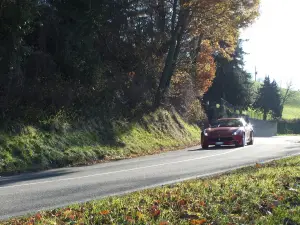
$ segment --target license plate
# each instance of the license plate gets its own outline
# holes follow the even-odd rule
[[[216,145],[223,145],[225,143],[221,142],[216,142]]]

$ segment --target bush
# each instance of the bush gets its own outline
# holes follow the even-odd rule
[[[281,134],[300,134],[300,119],[296,119],[294,120],[282,120],[278,122],[278,133]]]

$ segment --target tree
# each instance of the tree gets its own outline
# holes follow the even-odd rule
[[[221,55],[216,55],[215,59],[217,66],[216,76],[211,87],[208,91],[204,96],[204,100],[221,104],[221,99],[223,98],[231,104],[241,109],[245,109],[249,107],[252,102],[251,95],[252,97],[251,91],[252,87],[251,76],[249,73],[244,70],[244,60],[243,56],[245,53],[242,48],[242,42],[240,39],[235,51],[231,56],[231,60]]]
[[[285,89],[283,95],[282,93],[281,106],[281,115],[282,115],[285,104],[293,97],[295,93],[293,92],[292,87],[293,89],[293,85],[292,81],[288,81],[290,82],[287,82],[287,85]]]
[[[170,20],[167,24],[171,24],[170,34],[170,38],[167,55],[156,95],[155,102],[156,106],[160,104],[169,87],[172,76],[178,63],[178,58],[183,47],[187,45],[185,42],[190,42],[194,43],[194,49],[184,52],[184,54],[189,53],[189,56],[195,64],[192,66],[196,67],[196,59],[201,51],[201,45],[203,40],[210,40],[215,49],[225,55],[229,52],[234,50],[235,43],[238,37],[239,29],[248,25],[258,16],[258,10],[259,0],[252,1],[248,0],[231,0],[227,1],[219,0],[199,0],[193,1],[181,0],[183,1],[174,0],[171,9],[166,11],[173,14],[169,16]]]
[[[263,120],[266,120],[269,113],[271,113],[273,118],[277,118],[281,117],[281,97],[279,91],[279,89],[275,80],[271,83],[269,76],[266,76],[263,84],[259,90],[257,99],[256,100],[253,106],[257,109],[263,112]]]
[[[254,20],[258,13],[258,0],[172,0],[168,1],[160,0],[155,1],[143,0],[44,0],[40,1],[32,0],[17,1],[3,0],[0,5],[0,93],[0,109],[3,120],[19,118],[38,119],[37,113],[46,117],[53,115],[62,108],[82,113],[91,111],[80,109],[100,107],[100,112],[114,118],[118,116],[131,116],[138,111],[145,112],[156,101],[158,106],[171,85],[173,74],[185,74],[185,84],[191,88],[187,93],[181,85],[173,85],[182,92],[197,98],[207,90],[214,76],[215,64],[212,55],[216,52],[228,56],[233,50],[240,28],[246,26]]]

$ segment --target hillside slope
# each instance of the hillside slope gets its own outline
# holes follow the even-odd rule
[[[60,125],[65,129],[57,129],[47,130],[43,127],[29,126],[20,126],[9,134],[5,131],[0,132],[0,174],[28,171],[41,170],[72,165],[84,165],[101,161],[114,160],[155,153],[165,150],[177,149],[183,147],[194,145],[200,143],[200,129],[196,126],[187,124],[177,113],[170,113],[164,110],[160,110],[143,117],[140,121],[129,123],[125,121],[115,121],[112,127],[106,127],[102,121],[95,119],[72,126],[65,124]]]

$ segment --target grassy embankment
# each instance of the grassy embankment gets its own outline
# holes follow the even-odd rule
[[[294,92],[294,93],[292,97],[287,103],[284,107],[283,115],[283,119],[291,120],[292,119],[300,119],[300,92]]]
[[[119,197],[110,197],[102,200],[94,201],[79,205],[73,205],[66,208],[49,211],[41,212],[33,216],[18,218],[2,222],[3,225],[26,224],[83,224],[87,225],[92,224],[158,224],[162,225],[173,224],[254,224],[258,225],[291,224],[295,225],[300,223],[300,157],[295,157],[272,162],[267,164],[259,164],[216,177],[200,179],[184,182],[174,185],[136,192],[131,194]]]
[[[137,122],[127,123],[123,121],[118,121],[113,123],[112,127],[106,127],[102,121],[96,119],[81,123],[73,126],[65,122],[58,116],[56,123],[51,122],[52,131],[43,127],[19,125],[9,131],[0,131],[0,174],[29,171],[41,170],[72,165],[83,165],[108,160],[115,160],[156,153],[166,150],[178,149],[200,143],[200,129],[183,121],[178,114],[172,114],[164,110],[160,110],[145,116]],[[59,127],[56,130],[55,126]]]

